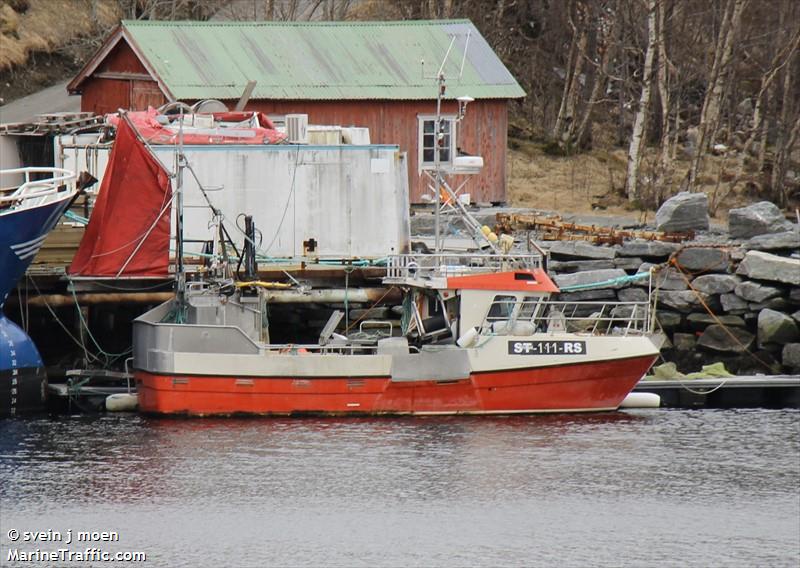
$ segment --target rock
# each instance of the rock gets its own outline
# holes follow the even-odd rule
[[[764,285],[751,281],[745,281],[736,285],[735,290],[735,294],[742,299],[748,302],[754,302],[756,303],[763,302],[771,298],[778,297],[782,293],[781,289],[775,287]]]
[[[582,258],[589,259],[613,259],[616,255],[616,249],[608,247],[597,246],[581,241],[556,241],[550,248],[551,255]]]
[[[672,341],[673,341],[674,348],[680,351],[693,351],[696,347],[697,339],[694,334],[684,333],[674,333]]]
[[[800,370],[800,343],[787,343],[783,348],[781,356],[783,365],[795,370]]]
[[[687,290],[688,288],[686,281],[677,270],[671,267],[661,269],[652,276],[652,287],[661,290]],[[650,287],[650,279],[644,278],[633,282],[633,285],[643,287]],[[643,263],[639,268],[638,273],[647,272],[653,265],[649,263]]]
[[[782,345],[797,341],[800,337],[800,332],[796,323],[791,316],[771,309],[762,309],[758,316],[758,339],[759,347],[771,343]]]
[[[681,248],[678,244],[656,241],[651,241],[638,239],[636,240],[625,242],[618,251],[618,256],[627,257],[648,257],[661,259],[665,259]]]
[[[755,312],[758,312],[764,309],[770,309],[785,312],[789,309],[789,302],[784,297],[777,297],[758,303],[751,303],[748,305],[748,309]]]
[[[642,258],[636,257],[628,257],[622,258],[618,257],[614,259],[614,267],[619,268],[625,270],[633,271],[637,271],[639,267],[643,262]]]
[[[623,302],[648,302],[648,295],[643,289],[631,287],[632,288],[624,288],[619,290],[617,294],[619,300]]]
[[[759,235],[752,238],[746,242],[744,246],[750,250],[758,250],[762,251],[775,250],[793,250],[800,249],[800,231],[796,229],[779,233]]]
[[[741,279],[733,275],[713,274],[706,274],[695,278],[692,282],[692,286],[699,291],[708,294],[722,294],[732,292],[741,281]]]
[[[794,287],[790,290],[789,295],[789,301],[796,304],[800,304],[800,287]]]
[[[614,260],[609,259],[604,260],[575,260],[561,261],[551,260],[548,266],[550,270],[556,273],[568,273],[579,272],[588,270],[607,269],[615,268]]]
[[[729,210],[728,224],[730,236],[737,239],[750,238],[758,235],[784,232],[792,229],[792,224],[785,219],[780,209],[774,203],[763,201],[741,208]]]
[[[627,273],[620,269],[606,269],[604,270],[595,270],[569,274],[558,275],[554,276],[555,283],[560,288],[598,283],[625,277]],[[611,288],[618,289],[626,285],[622,283],[613,283],[596,286],[599,288]]]
[[[701,247],[683,248],[676,256],[676,260],[683,269],[693,272],[726,272],[729,267],[729,255],[727,251],[719,248]]]
[[[726,329],[716,323],[707,327],[698,340],[698,346],[708,350],[724,353],[742,353],[750,349],[754,342],[755,336],[742,328],[736,327]]]
[[[753,279],[775,281],[800,286],[800,259],[787,258],[760,251],[748,251],[735,273],[742,275],[747,276]]]
[[[732,293],[721,294],[720,299],[723,310],[727,313],[738,314],[744,313],[748,308],[747,302],[738,296]]]
[[[639,317],[644,315],[643,307],[638,307],[630,304],[628,305],[619,305],[613,308],[610,313],[613,318],[621,319],[626,321],[632,317],[636,313]],[[621,323],[619,322],[613,322],[616,323]]]
[[[680,326],[682,321],[682,316],[678,313],[662,310],[656,312],[656,319],[663,330],[668,331],[672,330]]]
[[[567,302],[599,301],[608,300],[612,301],[617,297],[614,291],[610,289],[589,289],[591,290],[586,290],[559,294],[559,300]]]
[[[658,231],[673,232],[679,232],[693,230],[705,230],[709,229],[708,199],[705,193],[697,193],[681,192],[664,202],[656,213],[656,223]]]
[[[658,303],[683,313],[691,312],[695,308],[702,307],[696,293],[692,291],[687,290],[685,291],[660,291],[658,295]],[[700,293],[700,294],[706,302],[709,296]]]
[[[690,328],[694,330],[701,331],[713,324],[720,323],[729,327],[745,327],[745,322],[741,317],[734,315],[722,315],[716,316],[716,319],[709,314],[705,313],[692,313],[687,317],[687,321]]]
[[[800,323],[800,309],[792,314],[793,320],[794,318],[796,322]]]

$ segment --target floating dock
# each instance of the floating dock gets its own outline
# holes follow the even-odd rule
[[[653,393],[661,396],[661,407],[672,408],[800,408],[800,375],[757,375],[720,378],[654,380],[644,380],[638,383],[633,392]]]

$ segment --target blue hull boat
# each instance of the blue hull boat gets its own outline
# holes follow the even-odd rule
[[[45,401],[46,377],[42,359],[31,338],[15,323],[5,316],[3,309],[9,295],[26,271],[49,234],[56,225],[76,193],[74,182],[75,176],[72,172],[54,168],[24,168],[0,171],[0,188],[4,187],[7,177],[23,178],[24,182],[17,187],[0,191],[0,416],[11,416],[29,411],[41,409]]]

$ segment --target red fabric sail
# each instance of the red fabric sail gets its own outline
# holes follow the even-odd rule
[[[121,120],[93,212],[77,252],[68,270],[69,274],[91,276],[163,276],[168,276],[170,231],[170,201],[172,194],[168,173],[143,145],[125,120]]]

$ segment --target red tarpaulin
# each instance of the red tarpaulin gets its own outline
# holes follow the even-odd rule
[[[213,113],[215,121],[228,122],[225,126],[216,125],[210,128],[186,127],[182,133],[182,143],[188,145],[229,144],[244,144],[251,145],[272,144],[280,142],[287,138],[284,134],[274,129],[274,125],[264,113],[249,111]],[[173,145],[178,144],[181,134],[177,124],[161,124],[157,111],[151,107],[146,111],[128,111],[127,116],[136,129],[148,144],[158,144]],[[117,114],[107,115],[107,122],[116,127],[122,121]],[[256,127],[248,125],[254,117],[260,125]],[[230,123],[242,123],[242,125],[234,125]]]
[[[119,120],[116,138],[89,223],[68,272],[73,275],[90,276],[163,276],[168,276],[170,229],[170,201],[172,194],[168,173],[143,145],[125,120]]]

